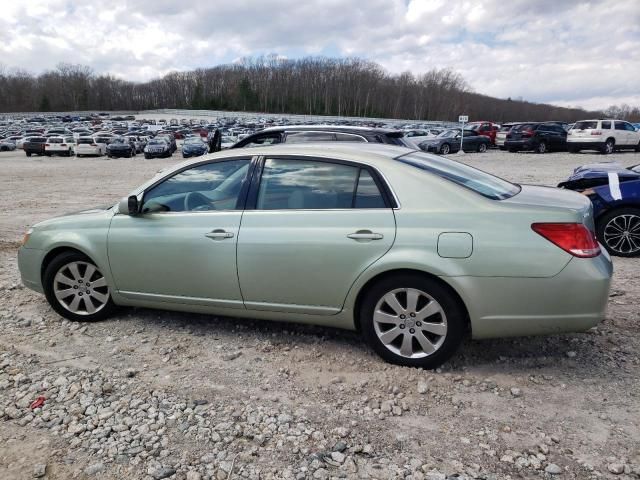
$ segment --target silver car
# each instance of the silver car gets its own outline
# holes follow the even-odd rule
[[[164,171],[110,208],[90,210],[45,221],[30,229],[19,252],[19,265],[24,285],[44,294],[55,311],[71,320],[101,320],[114,312],[116,305],[146,307],[306,323],[359,330],[373,349],[388,361],[407,366],[435,368],[452,355],[467,333],[479,338],[585,331],[604,318],[612,272],[611,259],[595,240],[592,210],[588,197],[555,188],[516,185],[460,163],[407,148],[368,144],[352,145],[324,143],[229,150],[191,160]]]

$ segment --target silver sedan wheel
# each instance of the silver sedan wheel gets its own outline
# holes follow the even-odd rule
[[[612,251],[626,255],[633,254],[640,252],[640,217],[636,215],[628,214],[619,215],[611,219],[606,225],[604,229],[604,240],[607,245]]]
[[[385,347],[395,354],[407,358],[423,358],[433,354],[442,346],[447,334],[447,321],[445,313],[441,305],[430,295],[420,290],[411,288],[402,288],[393,290],[385,294],[377,303],[374,310],[374,329],[379,339]]]
[[[77,315],[91,315],[97,313],[107,305],[109,298],[109,290],[106,280],[96,266],[90,263],[81,261],[76,261],[65,265],[59,269],[54,278],[53,287],[54,294],[59,303],[67,310]]]

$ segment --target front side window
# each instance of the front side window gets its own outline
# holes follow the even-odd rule
[[[195,212],[225,210],[233,210],[237,209],[238,199],[244,178],[246,178],[250,162],[247,158],[199,165],[180,172],[148,190],[144,196],[141,213],[172,212]]]
[[[398,161],[438,176],[442,178],[474,191],[479,194],[494,200],[501,200],[509,198],[519,193],[521,189],[519,185],[511,183],[498,177],[466,165],[456,161],[420,152],[413,152],[396,158]]]
[[[635,131],[635,129],[630,123],[624,122],[625,130],[630,131]]]
[[[384,202],[375,183],[367,171],[356,166],[310,160],[267,159],[264,166],[257,201],[257,208],[263,210],[296,209],[338,209],[361,208],[384,208]],[[381,205],[377,198],[383,201]]]
[[[614,123],[616,131],[617,130],[625,130],[625,127],[624,123],[626,122],[616,121]]]

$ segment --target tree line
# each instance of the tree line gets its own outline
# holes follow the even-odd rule
[[[579,108],[566,108],[520,100],[500,99],[473,92],[465,80],[457,73],[448,69],[433,69],[421,75],[408,73],[391,74],[374,62],[358,58],[339,58],[312,57],[290,60],[273,56],[246,58],[236,63],[183,72],[172,72],[160,78],[144,82],[131,82],[106,74],[96,74],[91,68],[82,65],[60,64],[56,69],[37,75],[21,70],[0,69],[0,112],[44,112],[130,110],[134,111],[160,108],[225,110],[287,114],[329,115],[455,121],[459,114],[467,114],[472,119],[483,119],[501,122],[523,120],[537,121],[554,120],[571,122],[581,118],[601,116],[607,113],[633,121],[640,121],[640,109],[627,106],[614,106],[605,112],[589,112]]]

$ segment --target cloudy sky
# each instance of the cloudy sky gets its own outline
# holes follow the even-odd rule
[[[19,68],[38,73],[62,62],[90,65],[97,73],[108,73],[131,80],[146,80],[174,70],[184,70],[232,62],[241,57],[274,54],[294,58],[308,55],[360,56],[377,62],[391,72],[410,71],[417,74],[433,68],[450,67],[463,75],[474,91],[503,98],[509,97],[565,105],[599,108],[621,103],[640,105],[640,0],[306,0],[259,0],[183,2],[175,0],[3,0],[0,4],[0,65],[6,69]]]

